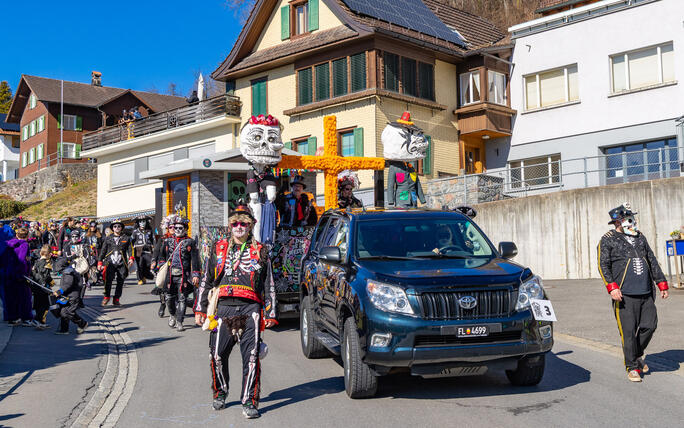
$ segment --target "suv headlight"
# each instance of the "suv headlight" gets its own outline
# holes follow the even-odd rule
[[[542,279],[539,276],[535,275],[519,286],[519,290],[518,297],[515,309],[518,311],[524,310],[530,306],[530,299],[543,299],[544,295]]]
[[[367,292],[371,302],[377,308],[383,311],[413,315],[414,312],[409,302],[405,292],[401,287],[395,286],[372,280],[367,280]]]

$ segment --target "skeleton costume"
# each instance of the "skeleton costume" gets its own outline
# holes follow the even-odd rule
[[[629,204],[625,203],[609,212],[612,224],[621,223],[624,232],[610,231],[603,236],[598,246],[599,270],[608,292],[619,289],[622,294],[622,301],[612,300],[613,310],[622,340],[625,365],[628,372],[634,370],[641,371],[643,367],[641,358],[657,326],[657,315],[654,300],[656,290],[654,284],[662,291],[668,289],[667,281],[645,237],[636,227],[636,220]]]
[[[139,285],[145,284],[146,280],[152,280],[154,277],[150,270],[150,266],[152,261],[155,242],[153,234],[147,217],[143,217],[136,220],[138,227],[131,235],[131,241],[133,249],[133,257],[135,258],[137,267],[136,273]]]
[[[69,321],[77,325],[77,332],[82,333],[89,323],[81,318],[77,311],[81,305],[81,298],[82,280],[81,275],[77,272],[70,265],[66,258],[59,258],[54,263],[54,270],[61,273],[61,277],[60,288],[57,290],[62,300],[59,311],[60,325],[57,334],[68,334],[69,330]]]
[[[388,206],[407,207],[417,207],[417,200],[424,204],[426,200],[416,171],[413,162],[425,158],[429,143],[423,134],[423,130],[415,126],[410,117],[410,113],[404,112],[401,118],[394,122],[389,123],[382,132],[381,139],[384,149],[384,157],[390,161],[388,178],[387,199]]]
[[[253,230],[255,238],[261,242],[273,242],[275,230],[267,226],[275,225],[275,208],[273,204],[275,200],[277,190],[274,176],[270,173],[270,168],[278,164],[282,158],[281,153],[284,145],[281,139],[281,128],[278,120],[270,115],[266,116],[261,115],[251,117],[240,133],[240,149],[243,156],[249,163],[250,169],[247,173],[247,192],[249,196],[249,205],[259,226]],[[267,234],[262,236],[262,231]],[[265,229],[261,225],[266,225]]]
[[[195,241],[186,235],[188,220],[179,218],[170,227],[179,225],[183,226],[184,231],[174,230],[174,233],[163,239],[158,256],[159,264],[169,263],[166,285],[163,290],[169,315],[169,326],[180,331],[184,330],[183,323],[189,295],[195,291],[191,282],[192,278],[200,278],[200,269],[199,252]]]
[[[62,255],[73,268],[77,268],[75,264],[78,258],[83,258],[88,262],[91,258],[91,254],[88,245],[81,240],[81,234],[79,230],[73,229],[71,232],[70,240],[65,243],[62,249]],[[79,273],[79,277],[83,282],[80,291],[81,305],[83,305],[83,300],[85,296],[87,281],[87,270]]]
[[[338,173],[338,205],[340,209],[359,208],[363,208],[363,203],[351,193],[350,197],[345,197],[344,193],[342,189],[346,186],[351,186],[352,192],[360,187],[360,182],[357,174],[354,171],[346,170]]]
[[[122,227],[122,233],[117,236],[114,232],[104,239],[98,260],[98,266],[104,266],[103,276],[105,281],[103,305],[108,303],[111,293],[112,282],[116,279],[116,287],[114,297],[114,304],[118,305],[122,293],[124,281],[128,274],[128,262],[133,260],[130,250],[130,238],[123,233],[123,222],[116,220],[111,223],[110,228],[119,223]]]
[[[201,297],[198,311],[208,316],[203,329],[210,330],[210,364],[212,376],[212,388],[214,392],[214,407],[217,411],[222,407],[228,392],[229,355],[234,345],[239,344],[242,357],[243,368],[241,401],[243,405],[243,413],[248,417],[258,417],[258,407],[261,371],[259,357],[262,352],[261,333],[265,319],[275,320],[277,304],[268,251],[262,244],[250,237],[242,244],[238,244],[232,239],[218,241],[207,263],[200,289]],[[234,218],[244,215],[253,219],[248,207],[238,207],[234,212]]]

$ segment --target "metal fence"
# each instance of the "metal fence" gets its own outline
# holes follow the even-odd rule
[[[473,204],[563,190],[674,177],[684,175],[681,148],[676,146],[665,146],[657,149],[622,152],[591,157],[568,159],[562,159],[557,155],[547,156],[526,160],[510,162],[506,168],[482,173],[433,180],[428,183],[428,204],[433,207],[447,206],[454,207],[460,204]]]

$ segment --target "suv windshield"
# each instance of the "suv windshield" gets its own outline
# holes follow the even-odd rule
[[[415,217],[409,218],[368,220],[358,221],[358,236],[356,250],[356,256],[361,259],[389,257],[394,258],[493,258],[494,251],[488,242],[471,220],[463,218],[457,218]]]

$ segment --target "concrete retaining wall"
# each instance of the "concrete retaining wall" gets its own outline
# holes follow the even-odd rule
[[[630,202],[637,215],[638,226],[649,242],[667,275],[667,262],[665,244],[670,232],[684,225],[684,177],[673,178],[565,191],[473,205],[479,211],[475,220],[495,244],[501,241],[514,241],[518,247],[520,253],[514,260],[529,267],[546,279],[566,279],[599,278],[597,263],[597,244],[604,233],[614,227],[608,225],[608,211],[626,201]],[[436,198],[431,200],[431,206],[436,208],[447,202]]]
[[[42,201],[54,194],[58,193],[71,184],[97,178],[96,164],[79,164],[65,164],[48,167],[22,178],[13,180],[0,184],[0,194],[9,195],[12,199],[24,202]]]

